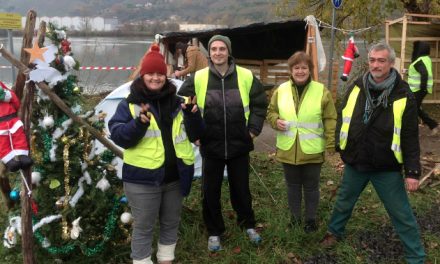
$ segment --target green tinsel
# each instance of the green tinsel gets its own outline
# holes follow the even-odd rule
[[[38,172],[42,173],[40,174],[45,174],[45,170],[42,166],[36,165],[34,166],[33,167],[33,171]]]
[[[104,228],[103,239],[95,247],[91,248],[82,243],[78,241],[75,241],[61,247],[50,246],[45,249],[51,254],[56,255],[63,254],[67,254],[73,251],[77,245],[79,246],[84,255],[89,256],[93,256],[103,251],[105,243],[110,240],[110,239],[117,224],[118,217],[116,215],[120,205],[119,200],[115,198],[113,207],[108,217],[107,223]],[[38,229],[34,233],[35,238],[36,238],[40,245],[42,245],[45,239]],[[34,219],[34,223],[37,221]]]
[[[68,119],[70,118],[66,115],[63,115],[63,116],[56,120],[55,121],[54,123],[56,127],[61,127],[62,123]]]
[[[115,154],[111,151],[109,150],[105,150],[101,155],[101,160],[106,163],[111,163],[111,161],[115,158]]]
[[[73,90],[75,86],[74,82],[76,78],[69,76],[66,81],[66,85],[64,90],[64,94],[67,96],[72,96],[73,94]]]
[[[44,145],[43,160],[45,162],[50,162],[50,151],[52,147],[52,137],[45,131],[40,132],[42,133],[43,145]]]

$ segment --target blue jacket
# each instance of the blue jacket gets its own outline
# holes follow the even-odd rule
[[[180,181],[182,194],[185,196],[189,194],[194,173],[194,166],[184,164],[182,160],[176,157],[174,147],[166,142],[164,142],[169,139],[163,138],[166,155],[164,164],[157,169],[147,169],[134,166],[124,163],[122,170],[122,180],[126,182],[156,186],[159,186],[164,183],[165,173],[165,169],[169,163],[176,163],[178,177]],[[108,123],[111,135],[111,139],[119,146],[125,149],[135,147],[144,136],[149,126],[149,123],[145,124],[141,122],[138,118],[134,118],[130,112],[127,99],[123,99],[119,104],[115,113]],[[192,143],[199,138],[199,132],[201,128],[202,120],[200,112],[192,113],[188,111],[184,111],[184,124],[189,139]],[[182,100],[173,93],[170,98],[172,105],[171,118],[173,118],[182,110],[180,104]],[[154,116],[156,120],[160,120],[160,110],[154,100],[147,100],[143,103],[149,103],[150,107],[150,111]],[[162,132],[164,128],[159,125]]]

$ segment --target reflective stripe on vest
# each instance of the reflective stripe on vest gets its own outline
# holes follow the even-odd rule
[[[299,138],[299,143],[302,151],[307,154],[314,154],[323,152],[325,148],[324,131],[322,120],[322,113],[321,104],[324,91],[324,86],[317,82],[311,81],[303,98],[300,108],[297,115],[292,93],[292,86],[290,80],[280,85],[278,89],[278,107],[281,120],[282,119],[288,121],[288,131],[277,132],[277,139],[276,146],[282,150],[289,150],[295,142],[297,133]]]
[[[161,132],[155,119],[154,115],[150,115],[150,124],[144,136],[136,146],[124,150],[123,158],[124,162],[133,166],[149,169],[156,169],[162,166],[165,160],[165,151],[161,136]],[[176,154],[176,157],[182,159],[186,165],[190,165],[194,164],[195,158],[191,144],[188,139],[183,124],[183,115],[181,110],[173,120],[172,133],[173,142]],[[140,107],[134,104],[129,104],[129,109],[134,119],[139,115]]]
[[[411,91],[416,92],[420,90],[421,80],[421,74],[416,70],[414,66],[417,62],[422,61],[425,66],[428,73],[427,86],[427,91],[430,95],[432,93],[433,83],[433,77],[432,62],[429,56],[423,56],[421,57],[420,57],[409,66],[408,75],[408,83],[410,87]]]
[[[401,149],[401,139],[400,135],[402,126],[402,119],[403,115],[406,105],[407,98],[403,98],[393,102],[393,115],[394,121],[393,136],[391,146],[391,150],[392,150],[397,161],[401,164],[403,163],[403,157]],[[340,149],[343,150],[346,148],[350,124],[358,96],[360,91],[359,87],[355,86],[350,94],[346,105],[342,111],[342,122],[339,141]]]
[[[246,120],[247,121],[249,117],[250,112],[249,107],[249,101],[250,103],[249,95],[253,80],[253,75],[251,71],[240,66],[236,66],[238,86]],[[203,116],[207,89],[209,74],[209,66],[203,69],[196,72],[194,79],[195,91],[197,98],[197,105]]]
[[[339,137],[340,137],[339,141],[340,149],[344,150],[346,146],[348,137],[349,127],[354,110],[357,98],[361,89],[357,86],[355,86],[350,94],[346,105],[342,111],[342,123]]]
[[[402,119],[404,111],[406,106],[407,98],[403,98],[393,102],[393,107],[394,125],[394,129],[391,149],[394,153],[395,157],[400,164],[404,163],[403,162],[403,157],[401,149],[401,137]]]

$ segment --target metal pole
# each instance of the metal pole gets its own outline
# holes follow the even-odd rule
[[[328,80],[328,84],[327,88],[331,90],[332,79],[333,63],[333,54],[334,44],[335,32],[334,27],[335,29],[335,24],[336,8],[333,7],[332,18],[331,40],[330,47],[329,69]]]
[[[12,30],[10,29],[7,30],[8,34],[8,37],[10,53],[14,55],[13,42]],[[11,81],[12,85],[14,85],[16,77],[16,71],[15,67],[11,64],[12,65],[11,69],[12,77]]]

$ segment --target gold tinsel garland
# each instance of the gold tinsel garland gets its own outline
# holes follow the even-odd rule
[[[71,143],[74,144],[73,139],[70,143],[68,137],[64,136],[60,140],[65,144],[64,147],[63,151],[64,171],[64,176],[65,194],[63,204],[63,208],[66,208],[68,204],[70,192],[71,191],[69,183],[70,179],[69,170],[69,163],[70,165],[69,156],[69,149],[71,145]],[[69,230],[67,221],[65,215],[63,215],[62,220],[62,238],[65,240],[69,239]]]

